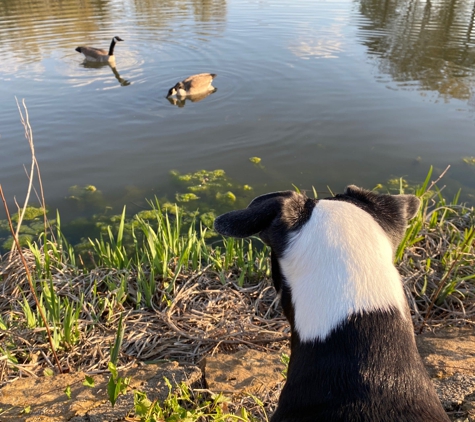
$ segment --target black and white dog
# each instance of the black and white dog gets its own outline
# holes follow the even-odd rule
[[[246,209],[226,213],[215,220],[215,230],[224,235],[242,238],[259,233],[263,241],[271,247],[272,273],[274,284],[281,297],[282,308],[291,326],[291,354],[287,379],[271,422],[357,422],[445,422],[449,420],[442,407],[417,351],[409,309],[399,274],[393,264],[394,252],[404,235],[409,220],[417,213],[421,201],[413,195],[388,195],[378,194],[349,185],[343,194],[320,200],[312,199],[292,191],[270,193],[255,198]]]

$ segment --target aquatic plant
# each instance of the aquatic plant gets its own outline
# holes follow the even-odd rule
[[[253,163],[254,164],[259,164],[261,162],[261,158],[257,157],[252,157],[248,159],[250,160],[249,161]]]

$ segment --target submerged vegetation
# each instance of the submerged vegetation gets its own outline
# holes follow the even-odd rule
[[[214,219],[218,214],[229,210],[234,207],[245,207],[254,195],[253,190],[249,185],[239,185],[228,177],[223,170],[202,170],[184,175],[176,171],[170,171],[170,185],[174,187],[176,191],[171,198],[164,196],[147,202],[144,209],[132,215],[129,212],[124,235],[127,241],[130,234],[131,222],[137,217],[145,221],[150,221],[157,218],[153,208],[158,206],[161,211],[170,215],[174,215],[178,206],[182,220],[189,222],[194,221],[202,223],[203,227],[207,229],[206,236],[213,236],[212,227]],[[73,202],[76,209],[81,210],[93,209],[98,211],[88,219],[81,217],[68,223],[63,229],[64,233],[79,233],[84,232],[89,234],[73,245],[78,252],[85,251],[89,248],[88,237],[97,237],[101,234],[107,235],[110,226],[114,231],[118,226],[122,215],[113,214],[112,209],[107,203],[102,192],[93,185],[81,186],[74,185],[69,190],[70,195],[66,199]],[[25,246],[44,231],[43,211],[41,207],[28,206],[20,228],[21,244]],[[0,253],[10,250],[14,242],[6,220],[0,220]],[[13,222],[18,222],[18,213],[12,217]],[[52,227],[57,221],[50,218],[49,222]]]

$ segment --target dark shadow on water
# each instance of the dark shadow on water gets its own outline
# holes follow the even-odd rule
[[[82,64],[81,64],[84,68],[97,69],[103,68],[107,66],[111,69],[115,77],[121,86],[128,86],[132,83],[131,82],[121,77],[116,67],[111,65],[110,63],[106,63],[90,62],[84,60]]]
[[[186,103],[187,100],[193,102],[198,102],[204,99],[217,91],[217,88],[213,88],[215,89],[209,91],[194,95],[189,95],[184,98],[173,97],[169,97],[167,98],[170,103],[171,104],[180,107],[184,107]]]

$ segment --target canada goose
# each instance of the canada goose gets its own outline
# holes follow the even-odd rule
[[[198,94],[191,95],[187,95],[186,97],[171,96],[167,98],[170,103],[171,104],[180,107],[184,107],[186,102],[188,100],[194,103],[194,102],[198,102],[204,99],[218,90],[214,87],[210,87],[213,89],[206,91],[202,92]]]
[[[206,73],[202,73],[200,74],[192,75],[180,82],[179,82],[168,91],[167,98],[174,95],[178,97],[184,97],[199,94],[204,92],[213,90],[215,88],[211,85],[213,80],[216,76],[216,74]]]
[[[92,47],[82,46],[77,47],[75,50],[80,53],[84,54],[86,60],[96,62],[111,62],[115,61],[114,49],[116,42],[121,41],[125,41],[117,36],[113,37],[108,51]]]

